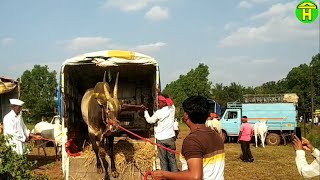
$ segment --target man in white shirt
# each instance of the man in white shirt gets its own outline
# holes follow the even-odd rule
[[[23,154],[24,152],[25,147],[24,142],[28,141],[30,132],[25,125],[21,116],[22,104],[23,106],[24,102],[18,99],[10,99],[10,103],[12,106],[12,110],[4,117],[3,121],[4,135],[7,136],[13,136],[9,140],[9,145],[14,145],[13,150],[17,152],[19,154]]]
[[[313,146],[308,140],[302,137],[301,142],[300,139],[295,135],[294,134],[293,146],[296,151],[296,158],[295,158],[298,171],[299,171],[300,175],[304,177],[305,178],[310,178],[318,176],[320,176],[320,151]],[[308,163],[305,156],[305,152],[304,150],[311,152],[312,156],[316,159],[310,164],[308,164]]]
[[[175,117],[174,122],[174,128],[176,139],[178,139],[179,131],[179,123]]]
[[[171,99],[160,95],[159,97],[158,95],[158,103],[159,109],[150,117],[148,111],[145,111],[144,114],[146,121],[151,124],[155,124],[155,135],[156,141],[157,143],[162,145],[173,150],[176,150],[175,139],[175,134],[173,126],[174,126],[174,107]],[[177,172],[178,170],[175,154],[167,151],[161,148],[158,148],[158,153],[160,160],[160,165],[162,170],[170,171],[173,172]]]

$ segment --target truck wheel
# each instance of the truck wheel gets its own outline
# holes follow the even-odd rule
[[[279,145],[281,140],[279,135],[275,133],[269,133],[271,134],[267,135],[266,140],[266,144],[268,145],[277,146]]]
[[[227,136],[226,132],[223,131],[221,134],[222,141],[225,142],[226,142],[227,138]]]

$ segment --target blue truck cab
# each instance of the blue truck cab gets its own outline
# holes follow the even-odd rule
[[[209,113],[216,113],[220,118],[222,110],[221,109],[221,105],[216,101],[212,99],[207,99],[207,100],[209,104]]]
[[[222,128],[224,140],[228,137],[238,137],[240,129],[241,123],[241,116],[248,116],[248,122],[253,126],[256,122],[263,121],[267,121],[268,131],[266,142],[269,145],[279,145],[281,141],[281,137],[285,137],[291,134],[294,130],[297,125],[297,112],[296,107],[298,96],[295,94],[278,94],[274,95],[244,95],[244,103],[235,102],[227,104],[227,108],[221,119]]]

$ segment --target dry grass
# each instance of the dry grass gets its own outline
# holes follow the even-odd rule
[[[250,180],[254,179],[265,180],[296,180],[303,179],[298,172],[295,163],[295,152],[291,145],[283,146],[266,146],[266,148],[255,148],[252,143],[251,150],[255,159],[254,163],[243,163],[239,158],[241,153],[240,144],[230,143],[226,143],[225,146],[226,157],[225,176],[225,180]],[[120,173],[127,168],[125,167],[136,163],[141,171],[144,172],[142,166],[145,166],[148,170],[151,165],[152,158],[154,151],[154,147],[147,143],[147,145],[143,142],[136,146],[136,142],[121,141],[115,144],[116,160],[117,166]],[[51,161],[45,166],[39,166],[35,171],[49,175],[53,179],[59,179],[57,176],[57,170],[62,175],[60,168],[62,163],[57,163],[54,168],[43,168],[46,167],[53,162]],[[181,124],[180,127],[181,132],[177,141],[177,151],[181,152],[181,147],[183,140],[189,132],[188,126]],[[309,163],[313,162],[313,157],[307,152],[307,158]],[[137,149],[142,149],[141,154],[137,153]],[[318,178],[312,178],[312,180],[320,179]],[[148,149],[143,150],[143,146]],[[126,150],[121,153],[124,148]],[[152,153],[144,153],[146,152],[152,152]],[[178,163],[179,167],[180,163]]]
[[[291,145],[283,146],[285,145],[275,146],[266,146],[266,148],[259,147],[257,148],[251,144],[251,150],[255,160],[253,163],[244,163],[239,159],[241,152],[240,144],[232,143],[225,143],[225,147],[226,159],[225,164],[225,180],[252,180],[256,179],[261,180],[301,180],[303,179],[299,174],[296,167],[295,160],[295,151]],[[180,153],[182,142],[185,137],[189,132],[188,127],[184,124],[180,124],[180,137],[177,141],[177,148]],[[311,153],[306,153],[308,162],[310,163],[315,159],[309,154]],[[315,178],[312,178],[312,180],[319,180],[319,177]]]
[[[129,173],[134,173],[137,169],[141,174],[148,170],[152,169],[153,162],[155,157],[157,153],[155,147],[149,143],[141,141],[135,141],[128,139],[124,140],[120,140],[115,143],[114,147],[115,159],[115,163],[117,170],[120,174]],[[95,159],[95,154],[91,146],[87,146],[80,156],[87,158],[85,162],[82,166],[86,167],[90,165]],[[106,156],[108,162],[110,163],[110,159],[109,156]],[[103,153],[104,151],[102,148],[101,150]]]
[[[263,180],[268,179],[272,180],[287,179],[294,180],[303,179],[299,174],[296,167],[295,160],[295,152],[291,145],[285,146],[266,146],[266,148],[256,148],[253,146],[251,146],[251,150],[255,160],[253,163],[243,163],[239,158],[241,152],[239,144],[225,144],[226,159],[225,174],[225,180],[242,179],[259,179]],[[307,153],[308,161],[312,163],[313,159],[310,154]],[[313,179],[319,179],[318,177]]]

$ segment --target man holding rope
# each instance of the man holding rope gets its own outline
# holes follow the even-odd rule
[[[176,150],[175,139],[175,134],[173,126],[174,125],[174,121],[175,109],[173,103],[173,101],[168,97],[162,96],[164,95],[159,95],[158,98],[158,104],[159,108],[150,118],[150,116],[147,110],[144,111],[144,115],[147,122],[151,124],[155,124],[155,134],[156,142],[161,145],[170,149],[175,150]],[[160,163],[161,169],[166,171],[177,172],[178,170],[175,154],[171,152],[169,152],[162,148],[158,148],[158,154],[160,159]]]
[[[24,143],[27,142],[32,135],[25,125],[21,115],[22,106],[24,102],[18,99],[10,99],[10,103],[12,106],[12,110],[6,115],[5,116],[3,120],[3,126],[4,130],[3,132],[5,136],[12,136],[12,138],[8,140],[9,145],[14,145],[13,150],[19,154],[23,154],[25,149],[25,147]]]
[[[182,170],[181,172],[170,172],[162,170],[155,171],[151,172],[152,177],[157,180],[167,179],[170,180],[181,180],[196,179],[213,180],[211,179],[219,180],[223,180],[224,178],[225,155],[224,150],[224,145],[218,133],[210,128],[205,126],[205,123],[208,116],[209,109],[209,105],[206,98],[201,96],[193,96],[183,101],[184,116],[184,120],[187,125],[191,131],[189,135],[185,139],[183,142],[181,155]]]

